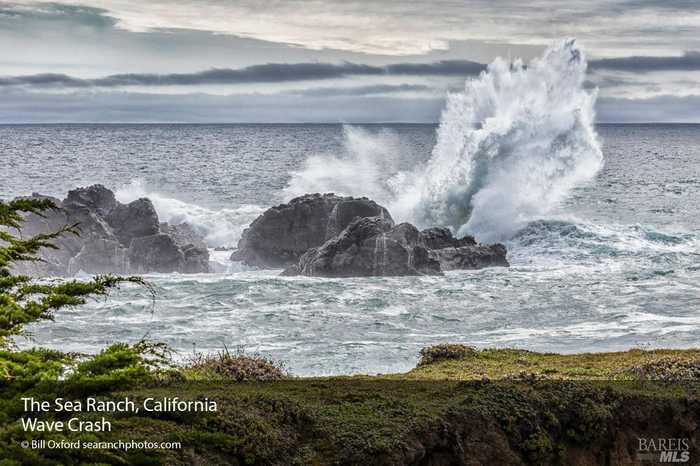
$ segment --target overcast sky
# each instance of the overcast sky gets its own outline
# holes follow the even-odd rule
[[[447,90],[462,88],[465,79],[481,72],[496,56],[532,58],[555,40],[575,36],[589,58],[589,87],[599,86],[598,120],[604,122],[672,121],[700,123],[700,1],[696,0],[540,0],[406,1],[384,0],[101,0],[43,2],[31,0],[0,2],[0,122],[436,122]]]

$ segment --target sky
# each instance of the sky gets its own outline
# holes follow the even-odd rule
[[[62,0],[51,2],[28,0],[0,2],[0,123],[69,122],[259,122],[263,123],[344,122],[437,122],[447,93],[464,87],[464,80],[477,75],[497,56],[530,60],[555,41],[575,37],[590,61],[586,86],[599,89],[596,119],[600,122],[700,122],[700,0],[531,0],[411,1],[381,0]]]

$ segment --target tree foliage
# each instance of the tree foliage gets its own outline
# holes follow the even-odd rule
[[[68,234],[79,235],[79,224],[67,225],[55,232],[40,234],[24,239],[19,236],[24,215],[31,214],[43,216],[42,212],[48,209],[56,209],[54,202],[49,199],[39,199],[29,198],[13,200],[7,203],[0,201],[0,347],[7,347],[11,342],[12,337],[21,334],[26,325],[34,321],[52,319],[55,312],[64,307],[85,304],[87,297],[105,295],[112,289],[124,283],[135,283],[149,287],[141,277],[120,277],[108,275],[95,276],[91,281],[70,281],[54,282],[48,281],[38,282],[27,276],[13,274],[11,269],[13,264],[19,261],[41,261],[37,254],[41,248],[57,249],[51,241],[62,235]]]

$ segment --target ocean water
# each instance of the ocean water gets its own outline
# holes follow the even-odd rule
[[[282,361],[298,376],[403,371],[414,367],[421,347],[442,342],[464,343],[481,347],[513,347],[542,351],[572,352],[698,346],[700,330],[700,125],[594,125],[595,91],[584,89],[585,58],[573,43],[564,43],[525,66],[496,60],[482,76],[466,81],[464,90],[448,95],[440,125],[40,125],[0,126],[0,199],[37,192],[63,197],[67,190],[99,182],[115,190],[121,202],[149,196],[163,221],[188,221],[201,231],[212,251],[212,273],[197,275],[151,275],[158,294],[154,304],[143,289],[128,287],[79,308],[60,312],[54,321],[32,326],[33,340],[19,343],[92,353],[115,341],[135,342],[145,337],[169,343],[183,358],[193,351],[215,351],[240,345]],[[266,208],[309,191],[369,196],[388,207],[395,219],[423,227],[441,225],[485,239],[505,242],[511,267],[449,272],[442,276],[334,279],[278,276],[280,270],[254,270],[228,260],[230,252],[213,250],[219,246],[235,246],[243,229]]]
[[[114,341],[134,342],[145,336],[170,343],[184,357],[193,350],[214,351],[239,345],[285,361],[295,374],[371,373],[406,370],[415,365],[420,347],[440,342],[461,342],[483,347],[515,347],[544,351],[597,351],[644,347],[697,347],[700,328],[700,125],[606,125],[597,127],[606,163],[591,181],[575,189],[547,215],[529,223],[506,242],[512,267],[450,272],[441,277],[369,278],[338,279],[277,277],[277,270],[248,270],[226,260],[227,253],[213,252],[222,272],[202,275],[149,275],[159,293],[154,305],[143,290],[129,287],[81,308],[60,312],[55,321],[32,326],[33,344],[76,351],[94,351]],[[283,201],[290,182],[312,154],[334,156],[348,151],[347,132],[341,125],[102,126],[74,125],[66,126],[0,126],[0,197],[5,199],[37,191],[62,197],[68,189],[98,182],[117,190],[122,199],[149,194],[164,219],[188,219],[208,231],[213,245],[234,245],[238,234],[265,207]],[[429,158],[437,129],[432,125],[363,126],[363,135],[396,142],[407,165]]]

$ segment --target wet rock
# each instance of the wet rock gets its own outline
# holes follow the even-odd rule
[[[421,231],[421,243],[430,250],[430,256],[439,261],[442,271],[460,269],[479,269],[487,267],[500,266],[508,267],[509,263],[506,258],[507,250],[502,244],[479,244],[472,235],[456,239],[448,228],[435,227]]]
[[[157,214],[150,200],[142,198],[125,205],[118,202],[111,191],[100,184],[88,187],[71,190],[63,201],[52,199],[59,209],[43,212],[43,216],[28,213],[22,226],[21,236],[27,238],[37,234],[55,232],[68,225],[78,224],[79,236],[66,234],[52,241],[59,249],[42,249],[39,254],[44,262],[23,262],[15,264],[13,271],[34,276],[69,276],[81,272],[92,274],[105,273],[117,273],[180,272],[189,273],[208,272],[209,254],[202,237],[188,224],[173,225],[159,224]],[[33,197],[47,197],[34,193]]]
[[[342,231],[356,218],[373,217],[379,217],[384,219],[388,222],[393,225],[393,219],[387,210],[375,202],[366,198],[354,199],[356,198],[347,198],[339,201],[333,208],[329,215],[326,231],[325,240],[329,239],[337,235]]]
[[[80,272],[92,274],[124,274],[130,271],[127,251],[120,242],[114,239],[106,238],[92,238],[84,243],[78,253],[68,261],[67,275],[73,275]]]
[[[117,202],[113,192],[100,184],[96,184],[85,188],[79,188],[69,191],[61,206],[70,211],[77,210],[83,208],[93,211],[103,216],[109,214],[113,208],[117,206]]]
[[[160,228],[161,232],[168,234],[182,251],[185,259],[184,270],[185,273],[204,273],[209,272],[209,262],[210,256],[203,236],[194,229],[189,223],[184,222],[179,224],[171,225],[167,223],[161,223]]]
[[[421,231],[421,240],[428,249],[440,249],[448,247],[453,247],[472,246],[477,244],[476,240],[471,236],[466,236],[460,239],[454,238],[449,228],[435,227]]]
[[[489,267],[508,267],[509,265],[506,257],[507,253],[507,248],[503,245],[498,243],[489,245],[480,244],[471,246],[453,247],[430,250],[430,255],[440,262],[442,270],[471,269],[479,269]]]
[[[201,248],[206,248],[207,246],[204,239],[204,236],[197,231],[191,224],[185,222],[178,224],[170,224],[165,222],[160,224],[160,231],[171,236],[179,246],[183,247],[188,245],[192,245]]]
[[[387,222],[394,223],[387,210],[367,198],[341,197],[331,193],[321,195],[317,193],[298,197],[287,203],[270,208],[255,220],[243,233],[236,250],[230,258],[234,261],[242,261],[247,265],[263,267],[285,267],[295,264],[307,250],[319,246],[345,228],[354,218],[370,214],[385,218]]]
[[[163,273],[168,273],[184,271],[186,263],[186,259],[184,253],[171,236],[163,233],[159,233],[154,235],[132,239],[128,252],[130,270],[136,273],[158,272]]]
[[[132,239],[145,236],[149,236],[159,233],[159,227],[158,217],[152,202],[148,199],[144,198],[140,198],[128,204],[116,204],[107,215],[106,220],[112,228],[114,234],[125,247],[129,247]]]
[[[441,274],[439,262],[430,257],[428,250],[417,242],[421,234],[410,224],[402,224],[394,227],[393,221],[380,217],[366,217],[355,219],[338,235],[317,248],[312,248],[300,258],[296,271],[301,275],[335,277],[368,276],[391,276]],[[289,275],[294,273],[295,269],[289,268],[284,272]]]

